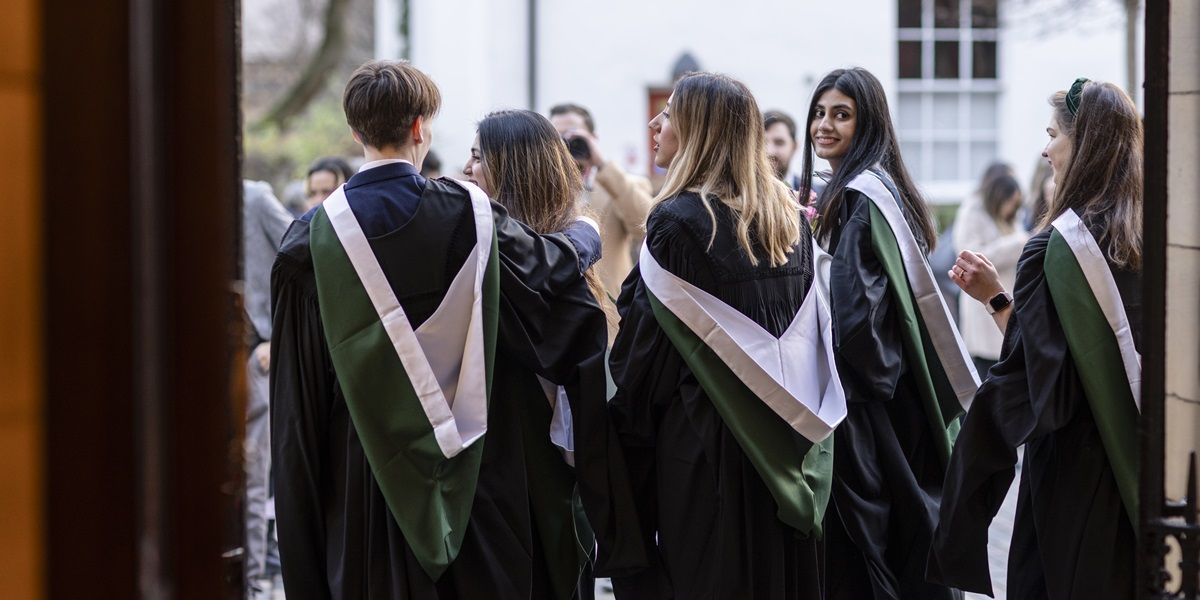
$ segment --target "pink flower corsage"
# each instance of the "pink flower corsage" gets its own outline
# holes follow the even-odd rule
[[[817,211],[815,207],[811,205],[802,206],[802,211],[805,216],[810,223],[814,221],[817,217]]]

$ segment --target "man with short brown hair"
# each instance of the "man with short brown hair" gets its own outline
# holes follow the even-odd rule
[[[791,171],[791,163],[798,147],[796,122],[787,114],[777,110],[769,110],[763,113],[765,145],[768,158],[774,168],[776,175],[794,190],[798,190],[800,183],[798,176]]]
[[[582,275],[600,253],[595,223],[578,222],[562,234],[539,235],[513,219],[473,185],[418,174],[432,139],[430,124],[440,105],[440,92],[429,77],[405,62],[373,61],[353,72],[342,101],[353,136],[362,146],[367,163],[325,201],[295,222],[285,236],[273,270],[272,413],[277,523],[287,598],[413,600],[570,597],[593,542],[576,532],[573,496],[576,485],[600,536],[613,529],[611,506],[632,502],[626,487],[611,485],[604,456],[608,446],[604,374],[605,318]],[[579,441],[573,472],[551,441],[552,420],[561,417]],[[564,390],[550,399],[533,374]]]
[[[426,125],[440,111],[441,95],[436,85],[427,75],[406,62],[378,60],[365,63],[353,72],[344,90],[343,107],[347,122],[359,143],[366,147],[378,149],[405,146],[408,130],[419,121]]]
[[[589,110],[577,104],[565,103],[551,107],[548,118],[566,142],[583,176],[585,184],[585,200],[600,220],[604,258],[597,263],[596,268],[607,291],[614,298],[620,294],[622,283],[632,269],[640,243],[644,236],[644,223],[652,202],[651,185],[648,179],[627,173],[614,161],[605,159],[600,149],[595,132],[595,122]]]

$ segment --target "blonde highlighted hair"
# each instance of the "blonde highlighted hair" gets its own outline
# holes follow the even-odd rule
[[[546,117],[528,110],[503,110],[488,114],[478,125],[481,162],[493,187],[494,200],[504,206],[512,217],[540,233],[562,232],[575,222],[584,209],[579,201],[583,186],[582,176],[565,143]],[[593,267],[584,273],[589,288],[606,316],[610,341],[616,334],[617,313]]]
[[[679,149],[669,165],[663,188],[655,199],[655,204],[686,191],[697,191],[705,208],[713,219],[713,234],[709,246],[716,237],[717,222],[709,198],[715,197],[732,209],[736,216],[736,233],[739,243],[753,264],[758,265],[757,247],[773,268],[787,263],[789,254],[800,240],[800,207],[791,190],[776,177],[765,153],[763,119],[755,99],[744,84],[725,75],[710,73],[691,73],[676,82],[670,106],[671,125],[679,139]]]

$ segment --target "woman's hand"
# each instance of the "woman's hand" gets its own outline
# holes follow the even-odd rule
[[[959,255],[955,264],[949,272],[950,279],[967,294],[981,303],[986,303],[998,294],[1004,292],[997,271],[990,261],[982,254],[964,250]]]
[[[253,356],[256,360],[261,372],[265,374],[269,372],[270,362],[270,342],[262,342],[255,347],[253,351]]]

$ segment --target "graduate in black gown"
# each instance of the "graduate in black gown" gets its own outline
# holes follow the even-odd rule
[[[565,230],[577,221],[583,206],[577,201],[583,189],[582,176],[561,137],[546,117],[528,110],[504,110],[489,114],[479,122],[477,136],[462,172],[493,199],[506,208],[511,216],[540,233],[551,233]],[[569,404],[559,398],[559,388],[529,371],[524,383],[533,398],[539,398],[535,390],[544,389],[549,403],[533,406],[543,419],[551,422],[551,438],[540,439],[545,462],[544,471],[554,471],[562,482],[573,483],[574,450],[573,421]],[[594,594],[594,583],[589,566],[583,561],[591,556],[592,537],[585,518],[579,514],[578,531],[572,529],[566,539],[575,545],[562,548],[563,553],[585,550],[579,557],[584,574],[579,580],[580,598],[591,598]],[[594,268],[590,268],[583,274],[593,295],[606,312],[609,335],[616,333],[616,313]]]
[[[430,78],[405,63],[379,61],[363,65],[349,81],[345,98],[346,118],[370,161],[323,205],[298,220],[287,233],[273,271],[272,418],[280,551],[287,597],[324,599],[565,598],[573,594],[581,548],[575,533],[574,479],[550,439],[552,408],[542,388],[528,386],[534,374],[564,388],[574,419],[579,490],[601,542],[599,568],[635,567],[643,559],[614,543],[615,515],[631,513],[628,489],[606,469],[621,462],[608,456],[604,376],[605,316],[582,275],[599,254],[599,234],[586,222],[568,224],[565,233],[540,235],[512,218],[473,185],[421,178],[418,169],[430,141],[429,123],[441,100]],[[346,313],[376,301],[362,266],[374,263],[385,277],[373,293],[393,294],[403,315],[422,344],[404,349],[424,353],[435,371],[455,337],[422,327],[435,321],[442,332],[462,327],[438,314],[465,305],[469,319],[461,361],[449,364],[459,386],[446,391],[442,370],[429,388],[417,389],[424,371],[408,369],[389,339],[396,321],[373,314],[343,337]],[[441,406],[454,417],[436,426],[426,398],[444,395],[454,400]],[[356,239],[367,258],[350,256]],[[349,257],[355,268],[329,269]],[[636,532],[625,547],[641,550]],[[376,343],[348,356],[365,339]]]
[[[1018,446],[1025,443],[1016,517],[1009,557],[1007,590],[1010,598],[1065,600],[1134,598],[1135,592],[1137,493],[1137,402],[1140,377],[1141,286],[1142,126],[1138,111],[1125,92],[1113,84],[1079,81],[1068,91],[1052,96],[1053,116],[1047,130],[1051,138],[1043,154],[1053,171],[1057,189],[1037,234],[1024,246],[1011,302],[986,257],[965,250],[950,275],[969,295],[990,306],[1005,337],[1000,361],[992,367],[963,424],[947,478],[939,526],[929,564],[930,578],[971,591],[991,593],[986,547],[987,530],[1013,478]]]
[[[925,582],[925,561],[936,520],[950,444],[949,428],[976,385],[971,367],[924,258],[936,237],[927,209],[901,159],[881,84],[863,68],[832,71],[819,83],[813,95],[806,130],[801,197],[808,195],[813,178],[813,155],[828,161],[833,171],[818,200],[815,237],[833,259],[829,280],[838,368],[847,393],[848,415],[836,432],[832,497],[825,521],[825,594],[831,599],[931,599],[955,597],[959,592]]]
[[[618,390],[610,405],[634,484],[642,528],[653,566],[637,575],[612,580],[618,599],[813,599],[821,597],[818,557],[820,514],[826,504],[831,457],[828,445],[815,445],[775,411],[794,411],[797,422],[813,415],[797,399],[822,407],[816,394],[793,394],[779,406],[768,407],[761,394],[782,389],[746,356],[739,356],[726,334],[743,333],[777,352],[773,344],[791,341],[798,330],[816,334],[817,325],[797,318],[813,286],[811,235],[792,193],[774,175],[764,154],[761,113],[746,86],[725,76],[697,72],[679,80],[664,111],[652,120],[657,165],[668,169],[665,185],[648,217],[646,242],[638,265],[625,282],[618,302],[621,324],[609,361]],[[818,377],[797,375],[795,369],[815,366],[783,363],[783,376],[816,385]],[[814,426],[820,440],[844,413],[843,401],[840,414]],[[713,316],[702,329],[686,318]],[[837,413],[837,401],[829,400],[824,411]]]

